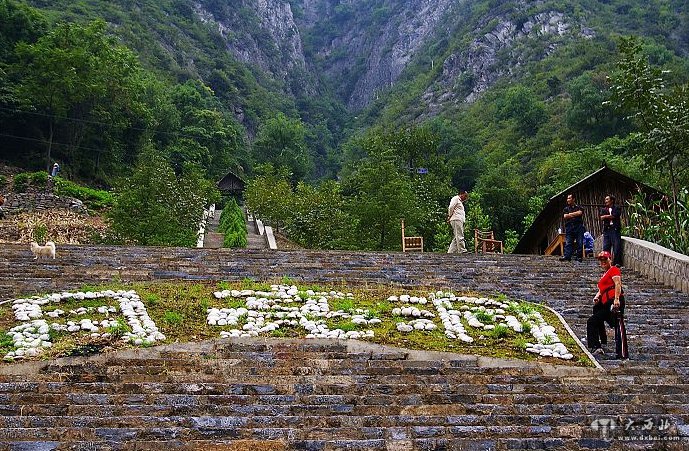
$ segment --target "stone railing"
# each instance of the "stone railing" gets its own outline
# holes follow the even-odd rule
[[[197,248],[202,248],[204,245],[205,232],[209,219],[214,218],[215,212],[215,204],[212,204],[208,209],[204,209],[201,220],[199,224],[199,230],[197,233]]]
[[[657,281],[673,287],[685,293],[689,293],[689,256],[684,255],[650,242],[638,239],[627,237],[623,237],[623,242],[624,250],[623,259],[624,265],[640,273]]]
[[[255,230],[257,234],[265,238],[268,249],[277,250],[277,243],[271,226],[264,225],[263,220],[259,219],[254,215],[247,213],[248,215],[249,221],[254,221],[255,226]]]

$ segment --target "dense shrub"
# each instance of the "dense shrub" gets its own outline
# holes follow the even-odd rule
[[[43,171],[37,171],[39,172],[30,173],[29,176],[30,182],[32,186],[40,188],[44,188],[47,186],[49,177],[47,172]]]
[[[49,177],[46,171],[39,171],[38,172],[28,173],[19,173],[14,178],[13,187],[14,191],[19,193],[26,192],[29,186],[43,189],[47,188]]]
[[[101,190],[94,189],[82,186],[68,180],[56,176],[55,181],[55,188],[58,195],[74,197],[82,201],[89,209],[100,210],[111,207],[113,204],[113,197],[110,192]]]
[[[29,173],[20,173],[15,175],[13,183],[13,188],[16,193],[21,193],[26,192],[29,185]]]
[[[132,176],[120,181],[113,206],[108,215],[112,220],[114,236],[118,236],[127,241],[145,245],[194,246],[197,240],[198,223],[203,213],[204,206],[216,200],[217,190],[213,183],[203,178],[201,172],[197,167],[189,165],[184,167],[182,173],[178,176],[165,156],[150,148],[140,158]]]
[[[689,189],[683,188],[678,195],[677,204],[665,198],[650,200],[645,198],[642,194],[638,194],[628,202],[629,225],[623,232],[627,235],[652,242],[668,248],[685,255],[689,255]],[[680,233],[676,233],[676,223],[679,223]]]
[[[247,233],[246,224],[243,212],[234,199],[230,199],[225,206],[220,217],[218,231],[224,234],[224,239],[223,246],[233,248],[246,247],[247,243]]]

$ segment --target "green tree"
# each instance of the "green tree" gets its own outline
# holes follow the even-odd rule
[[[220,196],[213,184],[204,179],[200,169],[190,165],[186,166],[178,178],[167,159],[158,152],[147,148],[141,155],[132,175],[118,183],[113,209],[109,213],[115,233],[126,240],[143,245],[160,245],[193,246],[196,242],[196,235],[204,207],[209,203],[217,200]]]
[[[682,232],[682,227],[677,207],[680,187],[689,167],[689,85],[683,85],[670,88],[665,85],[663,72],[659,68],[651,66],[643,53],[639,41],[633,38],[625,38],[620,41],[621,59],[618,64],[619,72],[615,78],[612,89],[613,95],[612,101],[620,108],[630,113],[630,117],[641,130],[644,143],[640,150],[650,165],[668,171],[673,199],[675,232],[679,236]]]
[[[47,22],[45,18],[39,11],[24,4],[11,0],[0,0],[0,62],[11,61],[14,57],[14,49],[17,42],[32,43],[47,31]]]
[[[59,155],[62,160],[77,160],[79,150],[106,145],[102,138],[111,133],[112,128],[125,127],[130,123],[125,116],[134,107],[132,83],[138,74],[140,67],[133,53],[117,43],[113,37],[107,35],[105,21],[98,20],[85,25],[73,24],[61,24],[33,44],[21,43],[17,45],[18,62],[13,67],[21,80],[17,89],[18,95],[27,108],[33,108],[45,118],[44,127],[40,132],[46,143],[46,166],[51,166],[54,137],[58,133],[71,144]],[[101,158],[109,155],[96,152],[95,156],[86,154],[88,159],[99,162]],[[89,136],[95,139],[85,146],[83,141]],[[107,129],[101,128],[104,123],[109,124]]]
[[[523,86],[518,85],[510,88],[500,97],[496,101],[497,113],[497,117],[502,120],[511,121],[515,124],[519,131],[526,136],[530,136],[534,135],[542,123],[546,120],[547,116],[545,106],[532,91]]]
[[[306,144],[306,131],[302,122],[297,119],[291,119],[279,112],[276,117],[269,119],[260,128],[256,140],[253,145],[253,157],[260,163],[272,163],[276,168],[285,167],[291,174],[294,181],[303,180],[312,174],[314,166],[313,159]]]
[[[350,214],[357,219],[357,234],[361,239],[362,247],[381,250],[386,249],[399,249],[401,236],[400,220],[405,217],[411,225],[417,222],[415,207],[417,202],[408,173],[400,169],[397,157],[391,149],[376,147],[382,143],[375,139],[369,142],[368,157],[360,161],[348,179],[343,182],[347,193]]]
[[[206,169],[209,178],[218,179],[227,173],[229,169],[238,170],[247,159],[241,126],[232,118],[220,110],[220,105],[210,88],[197,81],[188,81],[184,84],[176,86],[172,91],[171,100],[177,112],[175,121],[178,121],[176,139],[168,145],[168,150],[173,166],[180,167],[187,163],[193,163]]]
[[[294,193],[292,209],[286,227],[289,233],[290,238],[309,248],[337,249],[356,248],[358,243],[353,239],[355,235],[355,225],[354,218],[346,211],[346,201],[342,194],[340,185],[335,181],[326,181],[314,187],[303,182],[299,182]]]
[[[528,188],[524,182],[524,176],[519,162],[515,159],[509,159],[502,164],[488,167],[477,183],[475,191],[480,194],[481,205],[483,210],[491,220],[492,226],[498,237],[503,238],[506,230],[520,230],[524,216],[527,211],[529,192]]]
[[[246,204],[249,210],[260,218],[278,229],[288,221],[293,210],[293,195],[287,171],[284,167],[276,170],[270,163],[256,168],[258,175],[248,182],[244,193]]]
[[[540,165],[535,175],[539,186],[538,195],[546,199],[551,197],[580,180],[584,177],[601,168],[604,164],[636,180],[645,180],[647,184],[658,185],[658,175],[644,169],[643,158],[638,153],[643,143],[641,137],[636,134],[631,134],[622,139],[617,137],[609,138],[597,145],[583,147],[569,151],[557,151],[548,156]]]
[[[610,97],[609,80],[605,73],[585,73],[572,81],[567,88],[571,99],[571,104],[567,112],[567,122],[573,128],[579,130],[582,134],[595,142],[610,136],[614,136],[625,124],[624,118],[616,114],[613,108],[607,103]]]

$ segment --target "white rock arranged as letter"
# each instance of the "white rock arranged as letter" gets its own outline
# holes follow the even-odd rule
[[[66,314],[65,310],[57,309],[44,311],[43,308],[49,304],[58,304],[63,301],[76,300],[111,299],[119,304],[119,309],[131,330],[123,334],[122,339],[137,345],[146,345],[165,340],[165,336],[160,332],[150,317],[143,303],[135,291],[118,291],[107,290],[98,292],[55,293],[43,296],[14,300],[12,306],[15,319],[23,323],[10,329],[8,333],[12,338],[15,349],[4,356],[4,360],[15,360],[38,355],[40,349],[52,347],[50,331],[75,333],[88,332],[90,337],[94,339],[111,337],[106,329],[119,326],[119,322],[111,316],[118,311],[116,306],[104,305],[96,308],[79,307],[68,312],[72,315],[81,317],[78,321],[54,322],[49,324],[44,317],[56,320]],[[84,316],[93,313],[109,317],[98,322]]]

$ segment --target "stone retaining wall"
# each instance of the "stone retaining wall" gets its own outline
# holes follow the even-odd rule
[[[624,265],[636,271],[657,281],[673,287],[685,293],[689,293],[689,257],[673,251],[653,243],[638,239],[627,237],[622,237],[624,249],[623,260]]]
[[[81,201],[75,198],[64,196],[58,196],[49,192],[28,192],[26,193],[9,193],[5,195],[6,199],[2,208],[6,214],[19,213],[28,211],[43,210],[59,210],[68,209],[80,213],[87,214],[87,210]]]

